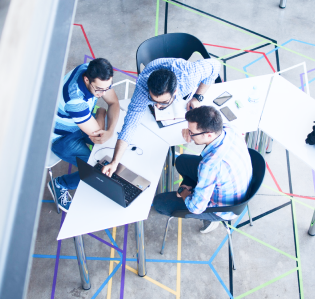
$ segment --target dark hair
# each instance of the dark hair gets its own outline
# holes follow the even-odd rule
[[[91,82],[93,82],[97,77],[101,80],[106,81],[113,77],[113,70],[112,66],[108,60],[103,58],[98,58],[91,61],[90,62],[87,69],[84,74],[89,80]]]
[[[212,106],[202,106],[188,111],[185,115],[186,120],[189,122],[196,122],[197,124],[197,129],[201,130],[205,132],[210,132],[219,133],[222,131],[223,127],[223,121],[220,112],[217,110]]]
[[[147,83],[149,90],[154,96],[158,96],[162,95],[166,93],[170,93],[173,97],[174,92],[175,92],[177,84],[177,80],[175,75],[172,71],[164,69],[160,69],[152,72],[149,77]]]

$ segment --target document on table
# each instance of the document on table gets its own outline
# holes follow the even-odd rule
[[[175,102],[168,107],[162,110],[158,109],[155,105],[154,107],[155,117],[157,121],[161,121],[179,119],[185,119],[185,113],[187,112],[184,106],[180,103]]]

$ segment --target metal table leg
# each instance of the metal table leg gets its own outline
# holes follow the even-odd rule
[[[282,9],[284,9],[286,6],[286,1],[288,0],[280,0],[279,8],[280,7]]]
[[[251,148],[256,150],[264,157],[266,153],[266,150],[269,138],[267,134],[260,130],[255,131],[257,132],[250,132],[246,134],[245,140],[248,148]]]
[[[81,235],[74,237],[74,240],[76,252],[78,263],[80,274],[82,284],[82,288],[85,290],[89,290],[91,287],[91,286],[88,269],[86,261],[86,257],[85,255],[83,239]]]
[[[146,256],[144,240],[144,221],[140,221],[135,223],[136,246],[137,248],[137,264],[138,274],[141,278],[145,276],[147,272],[146,267]]]
[[[311,223],[309,229],[308,234],[311,236],[315,236],[315,224],[314,226],[315,222],[315,210],[314,212]]]
[[[168,152],[166,158],[163,169],[161,175],[156,193],[156,195],[164,192],[168,192],[173,191],[174,181],[174,169],[173,162],[175,149],[173,152],[172,147],[170,147]]]
[[[173,191],[174,179],[174,174],[173,159],[173,155],[172,148],[170,147],[167,155],[166,162],[166,172],[167,170],[166,177],[166,192],[170,192]]]
[[[270,137],[268,137],[267,145],[266,152],[267,154],[271,153],[273,144],[273,139]]]

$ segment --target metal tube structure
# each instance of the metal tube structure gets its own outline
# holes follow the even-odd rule
[[[248,148],[250,148],[256,150],[257,141],[257,137],[259,133],[259,131],[253,131],[255,132],[250,132],[246,133],[245,140]]]
[[[53,177],[51,168],[48,169],[48,170],[50,177],[51,182],[53,190],[54,197],[54,201],[56,205],[57,212],[59,215],[60,211],[59,206],[58,207],[58,202],[56,194],[54,185],[53,181]]]
[[[167,165],[168,163],[167,172],[168,172],[167,177],[167,192],[169,192],[173,191],[174,179],[174,174],[173,159],[173,153],[171,147],[170,147],[168,152],[167,159]]]
[[[157,195],[163,192],[163,172],[162,170],[161,176],[159,180],[158,186],[156,192],[155,196],[156,195]]]
[[[250,226],[253,226],[252,218],[250,213],[249,206],[248,204],[247,207],[248,213],[250,224]]]
[[[166,239],[169,225],[171,219],[175,217],[170,217],[167,222],[165,230],[164,238],[163,239],[162,246],[160,254],[163,255],[165,246]]]
[[[264,157],[266,153],[267,143],[269,137],[262,131],[260,131],[257,147],[257,151]]]
[[[165,17],[164,30],[164,34],[167,34],[167,27],[168,13],[168,2],[165,2]]]
[[[137,266],[138,274],[141,278],[145,276],[147,272],[146,267],[146,256],[144,240],[144,223],[143,221],[135,222],[136,247],[137,249]]]
[[[286,6],[286,2],[288,1],[284,0],[280,0],[279,8],[280,7],[282,9],[284,9]]]
[[[256,132],[252,132],[246,133],[245,140],[248,148],[250,148],[256,150],[264,157],[265,155],[268,142],[269,138],[264,132],[258,129]]]
[[[310,236],[315,236],[315,224],[314,226],[315,220],[315,210],[314,212],[311,223],[309,228],[308,233]]]
[[[273,140],[271,137],[268,137],[266,151],[266,153],[271,153],[272,150]]]
[[[83,239],[81,235],[74,237],[74,241],[76,252],[77,258],[80,274],[81,279],[82,287],[84,290],[88,290],[92,287],[91,286],[88,269],[86,261],[86,258],[84,248],[84,244]]]

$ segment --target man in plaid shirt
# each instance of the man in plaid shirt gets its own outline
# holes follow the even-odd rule
[[[203,213],[207,207],[229,206],[242,202],[246,194],[252,175],[252,167],[249,153],[244,140],[240,134],[229,124],[223,124],[221,114],[214,107],[208,106],[202,106],[187,112],[185,117],[188,122],[188,129],[183,129],[183,136],[187,142],[193,141],[198,145],[202,144],[206,145],[200,156],[188,155],[184,154],[179,156],[176,161],[176,167],[179,173],[183,178],[183,182],[177,192],[162,193],[155,197],[153,205],[159,213],[170,216],[176,210],[181,210],[188,209],[192,214],[187,215],[186,218],[194,218],[203,219],[205,225],[200,231],[204,233],[210,232],[218,226],[220,220],[230,220],[238,216],[231,212]],[[204,213],[201,215],[194,215]]]
[[[110,176],[116,171],[118,164],[122,157],[127,147],[132,141],[132,137],[146,110],[149,103],[155,104],[158,109],[164,110],[174,102],[183,100],[183,97],[187,102],[187,110],[201,106],[201,102],[205,93],[218,76],[220,70],[221,64],[217,61],[213,59],[205,59],[194,62],[190,62],[183,59],[169,58],[161,58],[150,62],[141,73],[138,78],[136,87],[130,103],[123,127],[118,137],[112,162],[103,168],[102,172]]]

